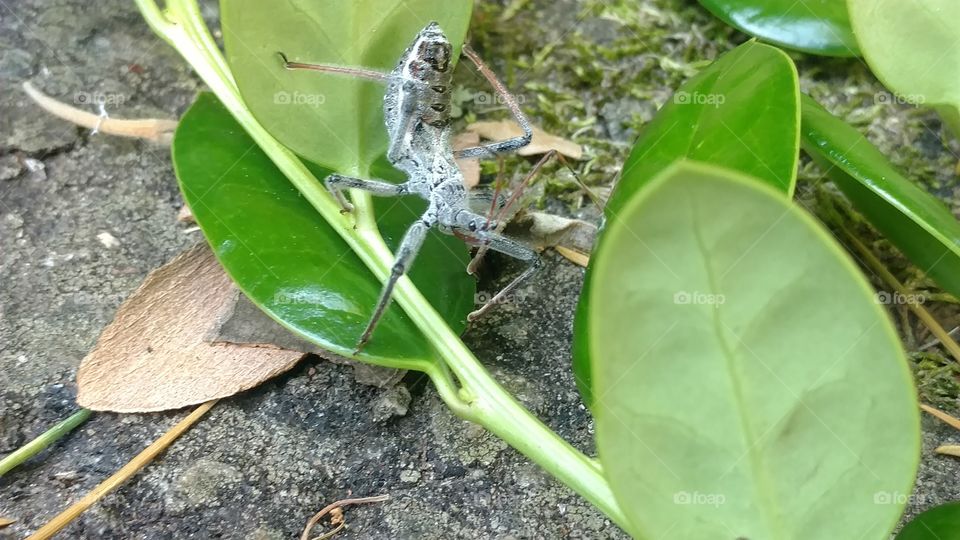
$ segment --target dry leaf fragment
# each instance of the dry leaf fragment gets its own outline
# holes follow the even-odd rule
[[[517,154],[523,156],[527,156],[544,154],[551,150],[555,150],[561,154],[572,159],[578,160],[582,158],[583,152],[579,144],[548,133],[533,125],[533,136],[530,144],[520,149]],[[467,126],[467,131],[475,132],[482,138],[492,140],[501,140],[522,135],[522,130],[515,121],[490,121],[476,122]]]
[[[373,365],[337,356],[294,334],[269,317],[252,302],[243,295],[237,295],[233,305],[226,311],[230,314],[223,318],[206,341],[246,345],[254,345],[268,343],[285,349],[314,354],[335,363],[352,365],[354,378],[358,383],[381,388],[388,388],[400,382],[407,371]]]
[[[457,159],[456,162],[463,176],[463,184],[468,190],[479,184],[480,176],[480,168],[479,159],[475,158],[467,158],[465,159]],[[453,137],[452,144],[454,150],[459,150],[480,145],[480,135],[472,131],[465,131]]]
[[[195,224],[196,222],[195,216],[187,204],[181,207],[177,214],[176,219],[179,223]]]
[[[956,445],[943,445],[936,448],[935,452],[939,454],[960,457],[960,446]]]
[[[525,229],[524,234],[529,242],[539,248],[555,247],[561,244],[583,251],[590,252],[596,235],[597,227],[589,222],[577,219],[572,219],[544,212],[525,212],[516,221],[517,226]]]
[[[16,520],[9,519],[5,518],[0,518],[0,528],[4,528],[16,522]]]
[[[167,145],[171,143],[174,132],[177,126],[177,121],[164,119],[143,119],[133,120],[104,117],[70,106],[40,92],[29,82],[24,82],[22,86],[27,95],[44,110],[51,114],[74,124],[102,133],[144,139]]]
[[[202,243],[187,250],[162,267],[150,273],[142,284],[120,307],[114,320],[105,328],[93,350],[84,358],[78,371],[78,404],[91,409],[121,412],[144,412],[179,408],[238,393],[290,369],[304,356],[301,352],[284,349],[271,344],[243,345],[204,341],[228,314],[240,293],[222,269],[207,246]]]
[[[573,249],[558,245],[554,247],[558,253],[570,261],[584,268],[588,267],[590,259],[590,256]]]

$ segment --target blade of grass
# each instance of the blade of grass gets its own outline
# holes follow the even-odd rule
[[[212,400],[199,406],[115,473],[97,486],[89,493],[80,500],[73,504],[27,538],[27,540],[44,540],[49,539],[104,496],[138,472],[188,429],[216,404],[217,400]]]
[[[81,409],[9,455],[0,461],[0,477],[57,441],[88,419],[92,412],[88,409]]]
[[[864,262],[886,283],[898,293],[905,296],[912,294],[886,267],[872,251],[868,248],[846,228],[841,226],[845,238],[863,258]],[[956,360],[960,363],[960,346],[929,312],[919,302],[908,302],[907,306],[945,347]]]
[[[960,420],[940,410],[925,404],[921,404],[921,409],[931,415],[937,418],[947,424],[959,430],[960,430]]]

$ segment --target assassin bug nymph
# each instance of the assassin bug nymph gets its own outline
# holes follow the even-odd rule
[[[407,175],[408,181],[399,184],[330,174],[324,183],[346,213],[352,211],[352,206],[344,197],[342,189],[360,189],[377,196],[417,195],[428,201],[428,209],[407,230],[396,252],[390,278],[384,285],[377,306],[357,345],[358,352],[369,339],[390,301],[396,282],[411,266],[430,228],[435,226],[444,233],[455,235],[470,244],[493,250],[530,263],[529,267],[483,306],[467,317],[471,320],[499,301],[538,269],[541,260],[534,250],[501,234],[495,218],[475,213],[469,204],[479,197],[467,191],[455,159],[492,156],[517,150],[530,143],[533,129],[515,99],[472,49],[465,44],[462,51],[494,89],[522,129],[523,135],[501,141],[454,151],[451,144],[450,115],[453,47],[437,23],[432,22],[419,32],[391,72],[386,73],[360,68],[290,62],[280,53],[285,69],[302,69],[347,75],[385,82],[384,113],[389,142],[387,157],[393,166]],[[497,198],[495,194],[492,208],[496,207]]]

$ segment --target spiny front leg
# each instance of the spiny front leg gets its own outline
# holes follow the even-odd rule
[[[491,157],[501,153],[513,152],[527,145],[531,142],[533,135],[532,125],[522,111],[517,101],[492,71],[468,45],[464,44],[461,52],[472,61],[483,76],[494,89],[496,94],[503,102],[511,112],[522,131],[522,135],[508,139],[484,145],[463,149],[455,152],[455,156],[459,159],[473,157]]]
[[[324,182],[325,186],[341,207],[341,213],[350,213],[353,209],[353,205],[347,201],[342,192],[345,189],[360,189],[369,192],[374,195],[387,197],[392,196],[400,196],[408,194],[407,183],[395,184],[379,180],[369,180],[343,176],[336,174],[332,174],[327,176]]]
[[[407,272],[419,251],[430,228],[434,224],[422,218],[409,227],[405,234],[396,253],[390,276],[383,288],[378,302],[373,314],[357,345],[355,354],[359,353],[365,344],[369,341],[376,326],[391,301],[393,290],[399,278]]]
[[[498,303],[537,271],[541,267],[542,262],[538,254],[528,246],[493,231],[484,230],[475,232],[461,229],[455,231],[460,235],[470,238],[474,242],[493,250],[523,261],[529,262],[530,266],[501,290],[482,306],[468,315],[467,320],[473,321]]]

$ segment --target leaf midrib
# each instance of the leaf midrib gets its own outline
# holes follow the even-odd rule
[[[776,532],[778,538],[787,538],[784,524],[778,518],[781,514],[780,505],[773,490],[762,455],[756,449],[759,439],[751,428],[749,412],[743,390],[743,386],[735,368],[736,356],[725,335],[721,314],[723,304],[718,303],[710,306],[710,315],[716,337],[722,351],[737,407],[737,413],[743,434],[755,492],[759,494],[758,500],[764,508],[769,529]],[[692,230],[707,278],[709,293],[713,295],[721,294],[718,280],[710,263],[709,250],[706,245],[698,218],[697,199],[696,193],[691,190],[690,205],[692,224]]]

